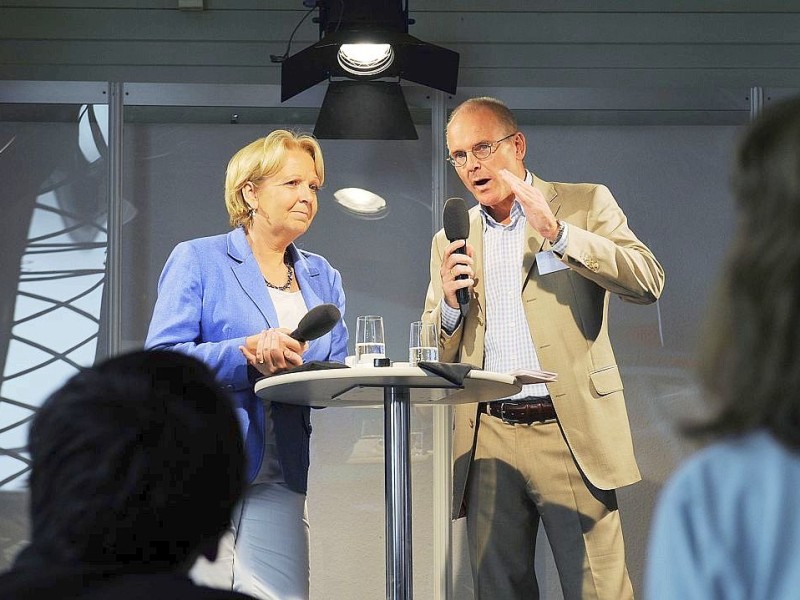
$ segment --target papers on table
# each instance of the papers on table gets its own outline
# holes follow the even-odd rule
[[[514,376],[519,384],[549,383],[557,380],[557,373],[542,370],[532,369],[518,369],[508,373],[513,376]]]

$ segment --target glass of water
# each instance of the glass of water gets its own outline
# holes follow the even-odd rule
[[[421,361],[438,361],[438,337],[435,324],[421,321],[416,321],[411,323],[410,329],[409,346],[409,364],[414,365]]]
[[[355,354],[357,364],[367,364],[372,365],[375,358],[385,358],[385,344],[383,320],[381,316],[373,315],[357,316],[356,329]]]

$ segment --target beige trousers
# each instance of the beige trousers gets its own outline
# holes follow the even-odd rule
[[[467,529],[476,600],[494,600],[539,599],[539,592],[534,569],[534,555],[539,521],[543,523],[551,545],[565,600],[624,600],[634,597],[625,562],[625,552],[615,490],[599,490],[587,481],[576,464],[557,421],[520,425],[508,424],[493,416],[481,413],[475,457],[470,469],[467,492]]]

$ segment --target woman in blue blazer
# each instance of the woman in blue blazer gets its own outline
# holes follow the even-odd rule
[[[345,361],[348,334],[343,319],[328,334],[302,345],[287,335],[309,309],[322,303],[334,303],[344,315],[345,301],[340,274],[323,257],[297,248],[293,242],[308,229],[317,211],[317,192],[325,177],[322,152],[314,137],[278,130],[242,148],[231,159],[226,172],[225,201],[233,230],[226,234],[192,240],[178,244],[166,262],[158,284],[158,295],[145,347],[180,350],[201,359],[213,369],[219,382],[232,396],[244,436],[250,487],[233,516],[231,531],[223,537],[216,562],[199,561],[192,574],[199,583],[240,591],[261,598],[309,598],[309,535],[305,496],[309,462],[310,410],[306,407],[278,403],[266,404],[253,393],[254,381],[312,360]]]

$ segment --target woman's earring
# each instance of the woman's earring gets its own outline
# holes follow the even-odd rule
[[[244,190],[245,189],[241,190],[242,197],[244,201],[249,207],[249,209],[247,214],[249,219],[252,220],[254,219],[257,210],[256,206],[250,206]]]

